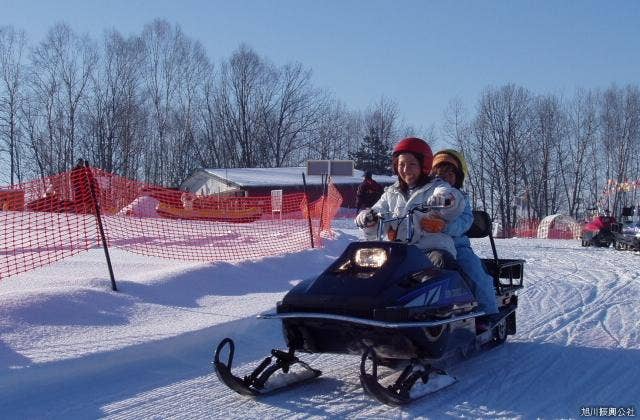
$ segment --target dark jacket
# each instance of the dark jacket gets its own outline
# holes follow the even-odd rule
[[[358,210],[371,207],[378,201],[381,196],[383,192],[383,187],[375,181],[371,179],[366,178],[358,187],[357,191],[356,200],[356,206]]]

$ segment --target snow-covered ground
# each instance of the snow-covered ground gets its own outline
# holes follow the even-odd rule
[[[284,347],[279,321],[257,320],[255,315],[270,311],[292,285],[323,270],[358,234],[349,221],[336,221],[336,238],[327,242],[325,248],[240,263],[199,264],[152,258],[116,250],[111,253],[120,292],[111,292],[102,249],[95,249],[43,268],[0,281],[0,418],[244,418],[449,418],[468,417],[575,418],[598,409],[633,409],[637,417],[640,405],[640,255],[608,249],[581,248],[578,241],[514,239],[496,241],[501,258],[525,258],[525,289],[521,292],[517,334],[500,347],[471,358],[448,370],[460,380],[450,387],[409,406],[394,408],[384,406],[364,394],[358,381],[358,358],[332,355],[303,355],[303,359],[324,372],[321,378],[285,392],[255,400],[241,397],[219,384],[211,364],[214,346],[227,335],[236,341],[235,369],[245,373],[274,347]],[[488,240],[473,240],[479,255],[490,255]]]

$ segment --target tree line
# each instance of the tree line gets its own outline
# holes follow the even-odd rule
[[[468,188],[476,206],[488,209],[504,227],[514,228],[519,218],[538,219],[561,212],[581,219],[591,209],[607,210],[618,216],[623,206],[639,204],[640,188],[619,189],[611,187],[629,181],[634,184],[640,177],[640,90],[636,84],[623,87],[611,86],[604,90],[577,90],[573,96],[550,95],[536,95],[525,88],[511,84],[500,87],[488,87],[481,93],[474,114],[470,115],[458,101],[452,101],[445,113],[444,134],[449,140],[463,151],[469,162],[470,172]]]
[[[387,148],[401,135],[417,131],[401,122],[396,102],[383,97],[364,110],[351,110],[331,93],[313,85],[311,70],[298,63],[275,65],[243,43],[226,59],[214,64],[208,57],[201,43],[187,36],[180,27],[161,20],[155,20],[144,27],[140,34],[125,36],[114,30],[106,32],[100,41],[76,33],[64,22],[49,28],[44,40],[29,46],[25,32],[9,26],[0,27],[0,158],[12,185],[34,177],[45,177],[69,170],[78,158],[84,158],[94,166],[124,176],[163,186],[176,187],[193,171],[203,167],[274,167],[302,165],[307,159],[345,159],[355,153],[363,137],[371,133],[383,140]]]
[[[389,174],[389,152],[398,139],[412,134],[434,142],[440,139],[463,151],[470,168],[467,187],[475,207],[487,209],[505,227],[514,227],[520,218],[540,218],[560,211],[578,217],[596,204],[617,214],[622,206],[637,202],[636,191],[604,193],[610,179],[619,183],[640,178],[640,91],[636,85],[577,91],[572,96],[538,95],[517,85],[484,88],[472,113],[454,99],[445,111],[441,130],[410,127],[402,119],[396,101],[382,97],[364,110],[352,110],[332,94],[313,85],[311,70],[296,62],[276,65],[243,43],[228,58],[216,63],[209,59],[201,43],[187,36],[179,26],[158,19],[145,26],[139,34],[126,36],[113,29],[98,41],[76,33],[64,22],[51,27],[42,41],[30,45],[24,32],[9,26],[0,27],[0,162],[6,166],[10,184],[67,171],[82,157],[94,166],[125,177],[176,188],[192,171],[205,167],[221,168],[298,166],[310,159],[355,159],[357,168]]]

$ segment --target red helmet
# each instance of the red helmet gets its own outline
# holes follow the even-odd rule
[[[407,152],[413,153],[417,157],[421,164],[422,169],[422,173],[427,174],[431,171],[433,156],[431,149],[427,142],[419,138],[413,137],[409,137],[402,140],[394,147],[392,155],[394,159],[393,165],[394,173],[397,173],[397,160],[396,158],[399,154]]]

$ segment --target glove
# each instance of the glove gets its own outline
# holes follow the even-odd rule
[[[397,238],[397,230],[392,229],[394,228],[389,228],[387,234],[389,241],[395,241]]]
[[[431,218],[425,217],[421,219],[420,224],[421,228],[426,232],[431,233],[439,233],[444,229],[446,224],[444,220],[437,218]]]
[[[356,225],[360,228],[365,228],[374,226],[377,222],[377,217],[374,212],[370,209],[365,209],[360,212],[356,217],[355,221]]]
[[[453,206],[455,200],[453,195],[447,191],[443,191],[443,187],[439,187],[435,189],[433,194],[427,201],[427,205],[432,206],[449,207]]]

